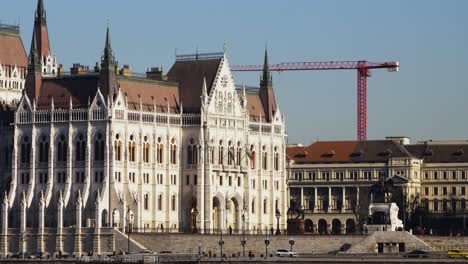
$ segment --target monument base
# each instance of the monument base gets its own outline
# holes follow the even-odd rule
[[[399,209],[396,203],[371,203],[369,207],[369,219],[368,223],[366,227],[369,232],[380,231],[396,231],[403,230],[403,225],[402,221],[398,217],[398,213]]]

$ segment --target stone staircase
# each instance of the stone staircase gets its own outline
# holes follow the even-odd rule
[[[376,231],[371,234],[360,241],[352,245],[352,247],[346,252],[351,254],[356,253],[378,253],[378,244],[382,243],[384,248],[384,252],[388,253],[391,252],[399,252],[399,248],[400,244],[404,243],[404,252],[409,252],[416,249],[427,251],[433,251],[433,248],[426,243],[420,239],[416,237],[405,231]]]

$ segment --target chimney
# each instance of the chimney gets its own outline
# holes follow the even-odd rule
[[[77,75],[87,73],[89,73],[89,68],[88,66],[84,66],[78,63],[74,63],[72,68],[70,70],[71,75]]]
[[[164,76],[162,68],[158,67],[151,67],[151,68],[147,70],[146,74],[146,78],[154,80],[166,80],[166,76]]]
[[[59,64],[58,72],[58,76],[64,76],[65,72],[65,70],[63,64]]]
[[[130,65],[124,65],[122,69],[120,70],[119,74],[125,76],[131,76],[132,71],[131,70],[129,66]]]
[[[401,145],[409,145],[410,143],[410,139],[409,137],[401,136],[393,136],[391,137],[386,137],[386,140],[390,140],[395,142]]]

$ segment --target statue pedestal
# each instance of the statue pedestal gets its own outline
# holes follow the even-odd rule
[[[304,224],[304,220],[302,219],[288,219],[287,222],[287,233],[290,234],[304,234],[305,225]]]
[[[368,231],[372,232],[375,231],[396,231],[400,229],[403,229],[403,225],[402,221],[398,217],[398,213],[399,209],[396,203],[371,203],[369,207],[369,218],[370,220],[367,226]]]

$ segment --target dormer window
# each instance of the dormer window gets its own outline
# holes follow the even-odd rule
[[[305,158],[308,154],[308,152],[306,151],[302,151],[304,152],[298,153],[294,156],[297,158]]]
[[[336,152],[334,150],[330,150],[332,151],[327,152],[322,155],[322,157],[329,158],[334,157],[332,156],[336,155]]]
[[[358,158],[362,158],[363,157],[365,152],[362,150],[358,150],[360,151],[356,151],[350,154],[350,157]]]
[[[463,156],[464,152],[464,150],[463,149],[459,149],[459,150],[453,153],[453,155],[458,157]]]
[[[424,157],[429,157],[433,155],[433,151],[429,149],[426,149],[423,154]]]

